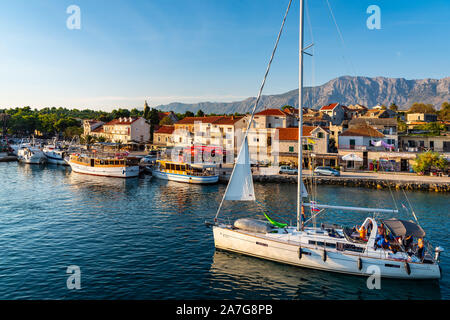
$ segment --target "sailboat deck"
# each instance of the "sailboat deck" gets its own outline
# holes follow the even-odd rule
[[[394,254],[391,250],[380,248],[371,248],[366,244],[359,244],[348,241],[343,235],[343,230],[336,230],[338,236],[330,236],[327,231],[319,228],[307,228],[303,231],[297,231],[295,227],[279,228],[270,233],[259,233],[235,228],[229,225],[221,225],[219,226],[234,232],[247,235],[261,240],[265,240],[274,243],[278,243],[292,246],[295,251],[300,247],[303,249],[318,250],[324,250],[350,256],[366,257],[376,259],[395,261],[407,261],[411,263],[423,264],[416,256],[410,257],[404,252],[397,252]],[[260,246],[267,246],[270,244],[256,241]]]

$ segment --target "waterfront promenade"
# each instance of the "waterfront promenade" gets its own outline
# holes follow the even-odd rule
[[[450,192],[450,177],[441,177],[425,175],[421,176],[413,173],[383,172],[341,172],[341,176],[337,177],[329,176],[315,176],[314,179],[317,184],[323,184],[338,185],[354,187],[362,187],[382,189],[389,188],[395,189],[416,190],[439,192]],[[253,173],[253,179],[258,182],[289,183],[297,183],[297,175],[277,174],[267,175],[261,174],[260,170],[254,168]],[[227,167],[220,169],[220,181],[224,183],[228,181],[232,169]],[[304,170],[303,175],[305,180],[310,180],[312,176],[310,170]]]

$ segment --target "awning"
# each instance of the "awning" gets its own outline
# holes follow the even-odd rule
[[[410,235],[414,237],[421,238],[425,237],[425,231],[418,225],[412,221],[401,220],[394,218],[391,219],[381,220],[392,232],[396,236],[400,236],[405,237]]]
[[[351,153],[352,154],[349,154],[342,156],[342,160],[347,161],[362,161],[364,160],[355,154]]]

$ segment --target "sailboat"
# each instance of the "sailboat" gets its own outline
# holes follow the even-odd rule
[[[397,240],[401,239],[417,238],[424,242],[425,232],[416,221],[392,218],[384,219],[374,219],[381,214],[396,214],[399,210],[391,209],[352,207],[320,204],[304,201],[308,193],[302,181],[302,165],[303,161],[302,148],[302,135],[303,113],[302,107],[303,79],[303,43],[303,21],[304,1],[300,0],[299,71],[299,134],[297,206],[297,224],[293,226],[277,222],[264,213],[268,221],[263,221],[250,218],[240,218],[232,223],[218,218],[224,201],[256,201],[252,177],[247,135],[253,121],[254,114],[278,43],[291,2],[290,2],[256,102],[229,181],[213,222],[205,224],[212,227],[215,248],[295,266],[361,276],[370,276],[376,272],[382,277],[404,279],[438,279],[442,276],[439,264],[439,257],[443,249],[437,246],[433,257],[431,247],[419,249],[415,246]],[[326,209],[374,213],[373,217],[367,217],[358,230],[367,230],[367,234],[362,236],[350,228],[333,224],[316,226],[307,226],[311,221],[315,221],[315,217]],[[306,214],[306,208],[311,208],[311,219],[302,219]],[[387,240],[387,245],[377,246],[380,237]]]

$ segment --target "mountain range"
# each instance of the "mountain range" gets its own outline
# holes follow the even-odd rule
[[[321,86],[304,88],[304,107],[317,109],[324,105],[337,102],[345,105],[360,104],[370,108],[376,105],[384,105],[388,106],[394,103],[402,110],[408,109],[415,101],[434,105],[438,110],[442,103],[450,100],[450,77],[439,79],[431,79],[409,80],[402,78],[370,77],[356,76],[342,76],[329,81]],[[242,113],[250,112],[255,102],[256,97],[250,97],[242,101],[230,102],[202,102],[189,104],[176,102],[155,107],[160,110],[181,113],[188,111],[196,112],[201,109],[205,114]],[[269,108],[279,108],[285,105],[298,106],[298,88],[281,94],[269,95],[263,95],[258,105],[257,111]]]

